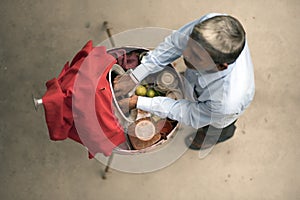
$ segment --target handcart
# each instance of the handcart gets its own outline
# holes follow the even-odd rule
[[[132,70],[140,64],[142,59],[147,53],[149,49],[142,47],[131,46],[115,47],[108,50],[104,47],[93,47],[91,40],[77,53],[71,63],[67,63],[58,77],[50,80],[46,83],[47,91],[44,96],[40,99],[33,98],[34,103],[36,110],[39,105],[43,105],[45,112],[45,116],[51,140],[61,140],[69,138],[84,145],[88,149],[90,158],[92,158],[98,153],[102,153],[106,156],[109,156],[102,178],[105,179],[114,155],[114,154],[127,155],[133,155],[156,151],[168,143],[175,135],[180,124],[176,121],[167,118],[163,119],[146,112],[138,110],[134,110],[128,113],[123,113],[118,103],[119,97],[115,97],[113,81],[116,77]],[[153,89],[158,96],[165,96],[176,99],[184,98],[183,83],[181,76],[170,63],[163,71],[153,74],[145,78],[140,84],[147,89]],[[114,42],[107,26],[107,22],[104,23],[112,46],[114,46]],[[93,112],[87,111],[87,107],[91,107]],[[145,136],[145,130],[149,131]],[[125,96],[129,97],[132,93]]]

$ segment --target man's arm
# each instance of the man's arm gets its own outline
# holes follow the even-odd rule
[[[122,99],[124,100],[119,101],[119,105],[124,113],[128,113],[130,109],[137,108],[149,112],[158,116],[162,118],[169,118],[185,124],[186,125],[191,126],[196,129],[210,124],[214,122],[218,122],[227,116],[223,114],[218,112],[218,108],[214,107],[214,105],[208,104],[201,102],[185,100],[186,99],[175,100],[170,98],[164,97],[156,97],[152,98],[137,96],[134,95],[130,98]]]
[[[128,73],[119,78],[115,83],[115,90],[117,97],[118,95],[122,96],[133,90],[135,86],[150,74],[163,70],[163,67],[167,65],[175,60],[180,57],[186,45],[188,37],[185,35],[175,30],[173,33],[165,38],[165,41],[158,45],[156,49],[150,52],[145,56],[143,58],[140,65],[135,68],[132,73]],[[186,30],[188,28],[188,27],[184,29]]]
[[[150,74],[157,72],[162,70],[164,66],[166,66],[175,60],[182,55],[182,53],[185,48],[190,35],[195,25],[205,20],[214,16],[221,15],[217,13],[210,13],[185,25],[165,38],[164,42],[160,43],[154,50],[148,53],[142,60],[141,64],[134,69],[131,76],[127,74],[123,75],[115,84],[115,91],[117,96],[122,96],[133,90],[135,86]]]
[[[134,75],[140,83],[143,79],[147,76],[152,73],[158,72],[158,71],[162,70],[164,66],[166,66],[181,56],[183,51],[186,47],[189,37],[195,25],[205,20],[214,16],[221,15],[216,13],[210,13],[183,26],[179,29],[177,31],[173,31],[173,33],[165,38],[164,42],[160,43],[154,50],[150,52],[143,58],[142,62],[133,72]]]

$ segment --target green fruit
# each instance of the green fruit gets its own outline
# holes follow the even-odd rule
[[[141,85],[140,85],[136,88],[135,93],[136,95],[141,96],[145,96],[147,94],[147,90],[146,87],[145,87]]]
[[[150,97],[154,97],[156,93],[155,94],[155,90],[151,89],[150,88],[147,92],[147,96]]]

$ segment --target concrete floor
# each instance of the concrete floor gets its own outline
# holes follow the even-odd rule
[[[300,1],[296,0],[206,1],[199,0],[185,1],[163,0],[159,1],[145,0],[116,1],[92,0],[85,1],[75,0],[56,1],[34,0],[1,0],[0,5],[0,90],[0,167],[0,199],[7,200],[86,199],[90,200],[103,199],[115,200],[124,199],[172,199],[176,200],[187,199],[247,199],[251,200],[258,199],[291,200],[300,198],[300,152],[299,148],[300,134],[299,112],[300,92],[299,84],[300,76],[298,71],[300,63],[298,52],[300,29]],[[34,111],[31,100],[31,93],[41,96],[45,91],[45,81],[57,76],[65,62],[70,59],[91,38],[96,44],[107,38],[102,26],[103,21],[108,20],[113,28],[112,33],[119,33],[132,28],[153,26],[174,29],[209,12],[218,12],[231,14],[239,18],[245,27],[255,69],[256,95],[253,103],[237,124],[238,128],[235,137],[226,143],[218,145],[205,159],[198,159],[198,152],[188,151],[172,165],[155,172],[144,174],[132,174],[112,170],[108,175],[108,180],[102,180],[100,174],[104,166],[96,160],[88,160],[86,149],[70,140],[55,142],[49,140],[43,110]]]

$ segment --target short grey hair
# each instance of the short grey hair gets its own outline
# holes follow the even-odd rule
[[[210,54],[215,63],[220,64],[226,63],[230,64],[234,62],[238,57],[242,51],[244,47],[245,43],[245,32],[243,27],[238,20],[231,16],[215,16],[204,21],[196,25],[195,26],[190,36],[192,39],[201,44],[204,49]]]

